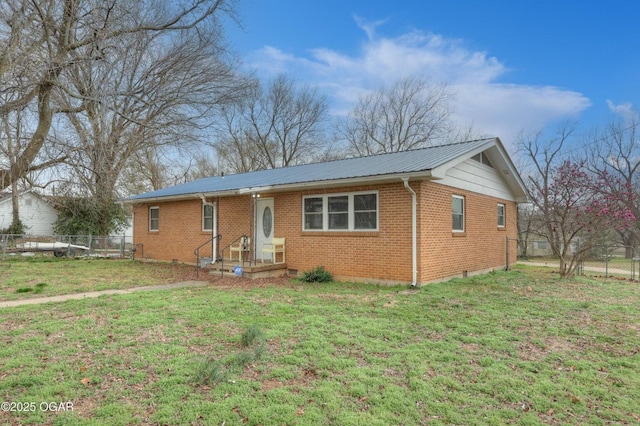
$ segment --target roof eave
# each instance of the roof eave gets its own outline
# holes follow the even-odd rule
[[[407,172],[352,178],[328,180],[317,181],[278,185],[274,185],[269,192],[292,191],[304,189],[325,188],[378,184],[397,181],[403,178],[419,178],[426,179],[431,178],[431,170],[427,170],[416,172]]]
[[[139,198],[127,199],[123,200],[123,204],[148,204],[154,202],[182,201],[196,198],[218,196],[230,196],[239,195],[239,190],[228,190],[230,191],[207,192],[188,193],[184,194]]]
[[[403,178],[424,179],[434,178],[430,170],[415,172],[408,172],[352,178],[316,181],[254,187],[240,188],[232,190],[204,192],[174,195],[155,197],[130,199],[124,200],[124,204],[148,204],[154,202],[183,201],[203,197],[219,197],[243,195],[257,193],[265,193],[286,192],[319,188],[329,188],[362,185],[378,184],[400,180]]]

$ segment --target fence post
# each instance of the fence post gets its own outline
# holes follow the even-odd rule
[[[605,279],[608,278],[609,273],[608,272],[608,263],[609,258],[608,249],[608,245],[605,244],[604,246],[605,252]]]
[[[578,258],[578,263],[577,267],[578,275],[583,276],[584,274],[584,257],[580,254]],[[581,240],[577,239],[576,244],[576,250],[579,254],[581,249],[580,245],[580,241]]]
[[[633,282],[635,279],[635,247],[631,247],[631,278]]]
[[[5,261],[6,253],[6,249],[9,236],[7,234],[3,234],[5,235],[2,235],[2,259],[3,263]]]

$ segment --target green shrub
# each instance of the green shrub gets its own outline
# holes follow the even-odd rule
[[[314,269],[310,271],[306,271],[302,273],[300,280],[304,282],[315,283],[319,283],[330,282],[333,280],[333,276],[329,271],[325,270],[323,266],[319,266]]]
[[[1,230],[0,233],[3,234],[7,234],[20,235],[25,234],[27,229],[25,225],[23,224],[19,218],[13,218],[11,225],[7,228]]]
[[[254,344],[262,342],[264,339],[264,334],[260,328],[255,325],[253,325],[246,330],[246,331],[242,333],[240,342],[242,347],[248,348]]]
[[[197,368],[195,372],[195,381],[201,384],[214,385],[229,380],[232,374],[241,374],[247,364],[259,360],[266,350],[264,342],[264,333],[258,326],[254,325],[243,332],[240,339],[240,346],[247,349],[228,356],[223,358],[218,358],[212,355],[206,358]]]
[[[215,357],[209,355],[201,364],[197,370],[195,376],[197,382],[203,384],[215,384],[226,381],[228,379],[230,372],[225,360],[216,359]]]

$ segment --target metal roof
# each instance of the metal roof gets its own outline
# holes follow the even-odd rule
[[[131,201],[205,194],[226,193],[236,191],[249,191],[253,188],[263,188],[267,187],[275,189],[280,186],[319,182],[358,179],[370,177],[383,177],[387,175],[407,174],[428,172],[455,159],[485,146],[489,147],[495,145],[498,139],[491,138],[430,147],[407,151],[301,165],[222,176],[203,178],[191,182],[133,196],[126,200]]]

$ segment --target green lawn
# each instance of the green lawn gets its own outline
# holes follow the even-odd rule
[[[169,283],[190,277],[196,269],[182,265],[175,265],[133,262],[129,260],[101,259],[67,259],[48,256],[38,256],[29,258],[16,257],[0,263],[0,301],[6,301],[53,296],[65,294],[117,289],[126,289],[135,287]]]
[[[521,267],[516,270],[428,285],[418,290],[345,283],[307,284],[280,281],[251,288],[218,285],[87,299],[56,304],[0,309],[0,394],[4,401],[34,403],[36,410],[19,413],[0,412],[0,424],[278,425],[501,424],[635,424],[640,423],[640,286],[636,283],[579,279],[562,282],[549,270]],[[40,402],[71,403],[74,411],[58,412],[40,410]],[[124,264],[105,262],[116,277]],[[149,266],[133,262],[129,267],[143,269]],[[90,280],[90,267],[83,273]]]

